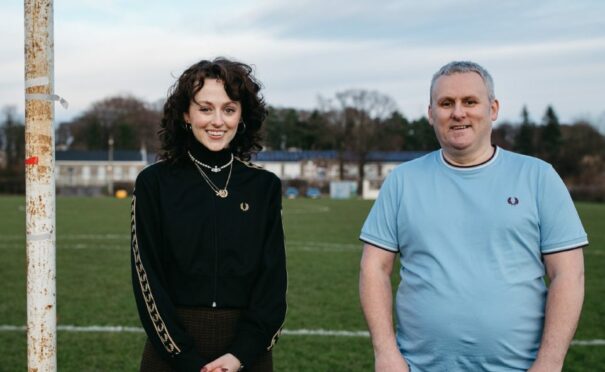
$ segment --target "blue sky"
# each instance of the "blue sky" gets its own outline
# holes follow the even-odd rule
[[[605,86],[605,1],[523,1],[437,0],[420,2],[388,0],[302,0],[291,2],[273,0],[169,1],[147,0],[55,0],[55,92],[70,101],[69,111],[56,106],[57,121],[66,120],[79,114],[95,101],[111,95],[130,94],[149,101],[156,101],[165,97],[168,88],[185,67],[199,60],[224,55],[255,65],[257,77],[264,83],[264,95],[271,105],[301,108],[317,108],[319,96],[329,98],[339,91],[351,88],[377,90],[394,98],[404,116],[414,119],[426,113],[430,76],[442,65],[452,60],[471,59],[485,66],[494,77],[497,95],[501,104],[500,122],[507,120],[517,121],[523,104],[527,104],[533,120],[539,121],[547,105],[552,104],[562,121],[589,119],[605,132],[605,104],[600,94]],[[0,42],[0,106],[14,105],[23,113],[23,3],[12,0],[1,3]]]

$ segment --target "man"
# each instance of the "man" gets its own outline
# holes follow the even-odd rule
[[[486,70],[473,62],[453,62],[444,66],[434,75],[431,85],[428,115],[442,149],[418,159],[402,164],[389,175],[362,229],[360,239],[366,243],[361,261],[360,292],[362,307],[372,336],[376,371],[542,371],[561,371],[566,353],[575,332],[583,300],[584,287],[582,247],[588,245],[587,237],[565,186],[551,166],[540,160],[506,151],[491,144],[492,122],[497,119],[499,103],[495,98],[492,78]],[[400,282],[396,296],[397,333],[393,332],[391,274],[396,254],[400,253]],[[549,276],[550,284],[546,289],[543,277]]]

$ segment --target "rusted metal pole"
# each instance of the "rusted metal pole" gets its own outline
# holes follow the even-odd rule
[[[25,22],[25,90],[26,214],[27,288],[27,326],[28,348],[28,370],[32,372],[56,371],[56,256],[54,148],[54,101],[57,97],[54,92],[53,0],[24,0]]]

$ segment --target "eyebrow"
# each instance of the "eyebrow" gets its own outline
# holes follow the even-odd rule
[[[194,99],[192,99],[192,103],[193,102],[199,106],[200,106],[203,104],[211,105],[214,106],[214,105],[212,102],[208,101],[203,101],[199,102]],[[235,101],[231,100],[221,105],[224,106],[231,104],[236,104],[240,101]]]
[[[444,100],[455,100],[457,99],[451,96],[444,96],[442,97],[437,97],[436,101],[439,102],[443,101]],[[459,98],[462,100],[472,99],[479,100],[479,96],[475,95],[469,95]]]

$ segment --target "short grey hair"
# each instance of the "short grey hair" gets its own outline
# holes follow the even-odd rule
[[[441,76],[451,75],[457,73],[463,73],[474,72],[480,75],[486,85],[490,102],[495,101],[494,83],[492,78],[488,71],[477,63],[470,61],[452,61],[442,67],[433,75],[430,88],[430,103],[432,103],[432,95],[435,83]]]

